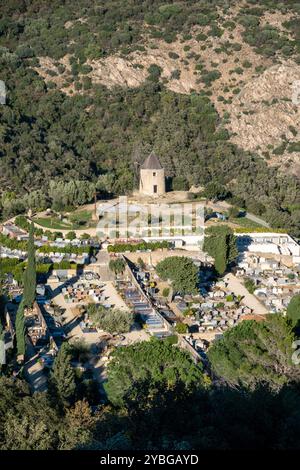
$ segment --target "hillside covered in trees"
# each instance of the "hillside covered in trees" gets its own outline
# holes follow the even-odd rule
[[[249,81],[275,66],[291,67],[296,78],[300,59],[299,26],[299,5],[297,1],[287,0],[279,3],[267,0],[235,2],[230,6],[222,0],[182,1],[141,0],[119,1],[78,0],[74,1],[14,0],[0,6],[0,52],[1,78],[5,83],[7,93],[5,105],[0,106],[0,154],[1,208],[3,218],[29,209],[43,209],[51,205],[61,209],[91,201],[95,190],[104,195],[129,193],[137,184],[136,167],[153,148],[159,155],[172,187],[184,189],[192,185],[205,186],[213,180],[215,184],[215,196],[224,195],[234,203],[264,217],[275,227],[285,227],[299,237],[300,207],[300,184],[297,176],[290,174],[287,167],[282,167],[280,157],[297,159],[299,152],[296,126],[287,125],[285,135],[268,147],[262,136],[262,146],[244,145],[237,137],[237,123],[253,119],[253,110],[243,112],[235,101]],[[249,134],[258,135],[257,127],[250,121]],[[236,120],[231,121],[229,109],[232,105]],[[282,98],[279,105],[284,106],[286,100]],[[259,121],[259,129],[267,127]]]
[[[71,450],[170,450],[257,449],[299,449],[299,403],[299,366],[292,362],[293,342],[296,338],[289,322],[281,316],[271,315],[265,322],[245,321],[226,332],[223,338],[215,343],[209,351],[213,382],[200,364],[196,366],[191,360],[188,354],[166,340],[162,341],[156,339],[116,349],[108,368],[108,380],[105,385],[108,400],[103,404],[92,378],[79,375],[72,363],[79,354],[89,354],[87,349],[77,349],[65,343],[58,353],[49,377],[49,387],[47,392],[31,393],[25,381],[11,375],[10,366],[2,366],[0,381],[0,450]]]

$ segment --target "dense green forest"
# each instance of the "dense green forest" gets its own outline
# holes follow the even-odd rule
[[[300,183],[298,179],[268,166],[265,160],[232,144],[225,126],[227,116],[221,117],[213,104],[211,86],[219,73],[199,68],[199,78],[205,85],[202,91],[180,94],[169,90],[157,65],[150,66],[145,82],[138,88],[109,87],[94,84],[88,75],[90,69],[89,60],[106,58],[118,51],[124,58],[132,51],[143,50],[146,23],[148,36],[171,44],[180,34],[183,41],[190,38],[192,28],[199,26],[208,28],[199,39],[221,37],[225,30],[243,25],[242,38],[256,53],[277,63],[278,56],[300,63],[299,0],[247,0],[237,12],[233,22],[225,19],[231,3],[225,0],[51,0],[10,0],[0,5],[0,79],[6,84],[6,105],[0,105],[0,218],[49,207],[61,211],[92,201],[95,193],[105,197],[129,193],[137,186],[137,167],[153,149],[165,167],[170,188],[182,190],[194,185],[205,188],[198,195],[213,199],[225,199],[263,217],[275,228],[287,228],[293,235],[300,236]],[[179,349],[173,337],[160,341],[154,340],[116,349],[107,369],[107,381],[101,395],[90,370],[78,367],[93,355],[87,344],[62,346],[48,375],[48,392],[32,394],[15,361],[15,350],[8,353],[7,364],[0,367],[0,449],[99,449],[176,449],[300,449],[300,381],[298,355],[293,345],[299,334],[296,298],[288,311],[288,317],[273,315],[261,322],[245,321],[225,333],[221,339],[213,344],[208,353],[209,366],[194,364],[188,354]],[[209,251],[219,250],[216,265],[220,275],[234,258],[232,232],[212,233],[207,241]],[[45,79],[38,73],[40,56],[58,60],[69,56],[70,72],[65,76],[64,66],[57,61],[57,72],[49,71],[48,76],[59,74],[75,91],[67,94],[50,79]],[[163,274],[184,291],[193,291],[197,280],[195,268],[185,263],[184,271],[176,270],[168,261],[160,266]],[[290,34],[283,34],[277,28],[260,25],[260,16],[269,11],[290,14],[285,26]],[[240,44],[228,43],[223,46],[229,55]],[[18,316],[18,330],[24,338],[21,307]],[[94,321],[107,322],[100,311],[94,311]],[[3,318],[4,296],[0,289],[0,312]],[[6,239],[12,248],[26,243]],[[25,264],[15,266],[21,279]],[[70,248],[64,250],[79,253],[86,248]],[[5,261],[11,271],[15,262]],[[128,326],[132,318],[121,319]],[[0,338],[4,336],[0,322]]]
[[[265,217],[274,227],[286,227],[295,235],[300,235],[300,185],[298,180],[267,166],[263,160],[236,147],[228,141],[228,134],[210,99],[209,82],[204,92],[182,95],[169,91],[160,80],[160,67],[152,66],[145,84],[135,89],[117,88],[110,90],[103,86],[92,84],[85,75],[88,71],[87,60],[106,56],[118,50],[125,54],[141,46],[144,21],[149,25],[149,34],[171,43],[179,32],[187,37],[192,26],[199,25],[210,25],[212,35],[223,33],[218,31],[221,14],[216,12],[216,5],[226,14],[228,3],[220,0],[210,1],[168,2],[156,0],[106,1],[35,1],[16,0],[0,6],[0,51],[1,79],[5,82],[7,93],[6,105],[0,106],[0,160],[1,204],[2,218],[19,213],[29,208],[43,209],[49,206],[60,209],[91,201],[95,190],[104,195],[129,193],[137,184],[137,166],[153,148],[158,153],[174,188],[180,189],[194,184],[205,186],[213,180],[217,186],[215,196],[224,195],[235,203]],[[279,3],[265,0],[256,2],[250,1],[240,12],[236,22],[246,25],[244,40],[253,46],[262,55],[270,56],[278,50],[286,56],[300,53],[298,24],[292,19],[286,24],[295,39],[281,40],[275,33],[269,34],[258,26],[257,19],[263,12],[274,9],[299,14],[299,3],[291,0]],[[45,81],[33,68],[39,66],[38,57],[47,56],[57,60],[66,54],[70,54],[71,72],[69,79],[80,93],[67,96],[50,81]],[[85,22],[77,21],[75,27],[66,28],[64,23],[84,18]]]
[[[108,368],[108,380],[105,385],[107,399],[104,403],[91,376],[86,372],[82,374],[74,366],[74,361],[83,360],[89,353],[87,345],[64,345],[60,350],[49,376],[49,387],[47,392],[31,394],[27,384],[19,377],[12,377],[9,364],[1,370],[0,385],[0,449],[48,450],[55,449],[139,450],[156,450],[263,449],[299,449],[300,416],[299,366],[292,362],[293,342],[296,338],[288,320],[272,314],[265,322],[245,321],[225,333],[224,337],[212,346],[209,353],[212,368],[211,379],[202,366],[193,364],[189,356],[168,340],[160,341],[156,339],[116,349]]]

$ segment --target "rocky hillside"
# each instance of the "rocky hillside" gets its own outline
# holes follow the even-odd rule
[[[230,121],[228,128],[231,133],[231,140],[240,146],[247,150],[258,152],[264,156],[271,165],[279,165],[283,171],[288,170],[300,177],[300,66],[291,61],[269,67],[263,74],[256,78],[251,79],[234,99],[229,107]],[[299,97],[296,89],[299,85]]]
[[[264,218],[275,228],[283,228],[300,237],[299,109],[297,91],[300,62],[300,0],[247,0],[229,2],[225,0],[88,0],[15,0],[0,4],[0,56],[1,80],[5,83],[7,94],[5,106],[0,107],[0,217],[7,218],[29,209],[40,210],[50,207],[59,211],[90,202],[95,191],[104,197],[131,193],[138,185],[138,166],[152,150],[158,153],[166,172],[168,188],[174,191],[188,190],[194,186],[204,188],[205,197],[224,199]]]
[[[172,91],[185,94],[195,91],[205,93],[209,95],[222,119],[221,123],[230,131],[232,141],[244,149],[257,153],[265,158],[272,165],[277,165],[285,171],[300,175],[300,138],[298,133],[300,118],[300,104],[293,102],[293,95],[300,79],[300,52],[298,19],[297,12],[288,8],[279,8],[253,7],[254,2],[243,1],[225,10],[222,6],[217,6],[215,16],[211,20],[211,13],[206,17],[201,18],[202,25],[193,25],[188,32],[177,34],[172,41],[157,38],[154,32],[159,29],[143,22],[142,34],[130,51],[119,50],[98,59],[87,58],[84,65],[85,69],[77,74],[76,80],[72,79],[74,72],[74,58],[70,52],[58,59],[47,56],[39,56],[39,64],[35,69],[44,79],[68,94],[87,93],[89,88],[96,84],[100,84],[112,89],[117,86],[134,88],[142,85],[151,74],[158,75],[161,82]],[[63,27],[69,31],[88,22],[88,18],[81,17],[75,21],[67,21]]]

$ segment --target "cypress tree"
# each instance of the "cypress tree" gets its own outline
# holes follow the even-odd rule
[[[36,291],[36,266],[35,257],[34,234],[34,225],[32,221],[30,228],[28,244],[28,248],[27,265],[24,274],[24,288],[23,295],[24,307],[28,307],[31,308],[35,299]]]
[[[229,233],[227,236],[227,244],[228,248],[227,257],[227,264],[229,264],[235,261],[238,255],[237,243],[237,239],[235,235],[233,233]]]
[[[238,254],[236,242],[236,238],[232,231],[230,227],[226,226],[210,226],[206,231],[207,235],[204,240],[203,250],[207,252],[210,255],[215,258],[215,268],[219,275],[223,274],[231,263],[234,262]]]
[[[19,306],[17,311],[15,325],[16,334],[17,350],[18,355],[25,355],[26,350],[25,333],[25,326],[24,309],[24,305],[23,301],[22,301]]]
[[[221,234],[218,238],[218,244],[216,245],[215,260],[215,268],[219,275],[223,275],[225,271],[227,266],[227,260],[226,256],[227,250],[226,236]]]
[[[57,397],[63,405],[67,405],[71,403],[75,392],[76,387],[74,370],[70,362],[70,356],[67,344],[63,344],[60,349],[54,362],[53,369],[51,373],[50,382],[50,391],[54,397]]]

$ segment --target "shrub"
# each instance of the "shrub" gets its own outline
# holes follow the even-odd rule
[[[109,245],[107,249],[109,253],[120,253],[128,251],[132,252],[141,251],[151,250],[152,251],[159,249],[168,248],[170,247],[170,243],[167,241],[163,241],[159,242],[142,242],[134,244],[126,243],[118,243],[114,245]]]
[[[233,206],[229,208],[228,213],[229,217],[231,218],[235,218],[239,217],[240,212],[238,207]]]
[[[253,280],[249,278],[247,278],[244,280],[244,284],[249,293],[253,294],[253,293],[255,290],[255,284]]]
[[[236,68],[232,71],[237,74],[241,74],[240,75],[244,73],[243,68],[239,67]]]
[[[173,79],[177,80],[179,79],[181,75],[181,71],[177,69],[175,71],[174,69],[171,73],[171,74],[170,78]]]
[[[187,333],[188,327],[185,323],[177,323],[175,327],[176,332],[179,334],[183,334]]]
[[[209,25],[211,20],[210,19],[208,15],[203,14],[199,14],[195,19],[195,23],[202,26],[206,26]]]
[[[187,180],[183,177],[181,176],[177,176],[173,178],[172,183],[172,187],[174,191],[187,191],[189,188],[189,184]]]
[[[221,37],[223,35],[224,31],[216,25],[214,23],[214,26],[213,24],[208,32],[209,35],[215,37]]]
[[[151,64],[148,69],[149,75],[149,79],[153,81],[154,81],[158,80],[161,75],[162,71],[162,68],[155,64]]]
[[[177,53],[170,51],[168,54],[171,59],[175,59],[174,60],[179,58],[179,55]]]
[[[134,320],[133,313],[128,311],[115,309],[107,309],[101,305],[89,304],[87,308],[87,312],[90,320],[94,326],[98,327],[111,334],[115,333],[120,334],[129,332]]]
[[[207,35],[203,33],[201,33],[196,36],[196,40],[199,42],[201,41],[205,41],[207,39]]]
[[[80,236],[81,239],[83,240],[87,240],[91,238],[90,234],[86,233],[82,233]]]
[[[207,71],[202,74],[202,80],[207,86],[211,86],[212,82],[213,82],[221,77],[221,73],[217,70],[213,70],[207,72]]]
[[[76,239],[76,233],[73,231],[68,232],[65,236],[65,238],[69,240],[72,240]]]
[[[169,288],[165,287],[162,291],[162,296],[166,298],[169,296],[170,290]]]
[[[233,302],[234,298],[232,294],[230,294],[226,296],[226,301],[229,302]]]
[[[172,336],[167,336],[164,340],[165,343],[169,345],[173,345],[178,343],[178,336],[176,335],[170,335]]]
[[[252,64],[252,63],[247,60],[244,60],[242,64],[244,68],[251,68]]]

